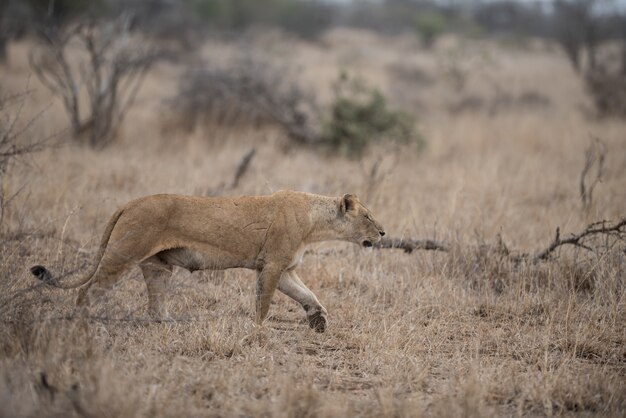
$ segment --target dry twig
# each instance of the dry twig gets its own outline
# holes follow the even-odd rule
[[[407,253],[411,253],[415,250],[429,250],[442,251],[446,252],[449,251],[449,246],[445,243],[433,240],[404,239],[400,238],[383,238],[380,242],[374,244],[374,248],[381,249],[401,249]]]
[[[598,138],[594,137],[592,142],[585,152],[585,163],[581,172],[580,183],[580,196],[583,210],[587,211],[590,207],[592,202],[594,189],[598,182],[601,182],[604,169],[604,163],[607,151],[607,145]],[[595,164],[596,169],[594,174],[587,184],[587,176]]]
[[[545,249],[536,253],[533,257],[533,261],[535,262],[548,260],[551,254],[559,247],[565,245],[572,245],[590,251],[595,252],[596,250],[585,243],[585,240],[591,237],[599,235],[611,236],[626,243],[626,218],[623,218],[622,220],[612,225],[609,221],[600,221],[589,224],[583,231],[577,234],[572,234],[569,238],[561,239],[560,234],[560,228],[557,227],[555,237],[551,244]]]
[[[248,169],[251,161],[256,153],[256,148],[251,148],[242,158],[239,163],[231,186],[231,190],[237,187],[239,183],[240,179],[241,179]]]

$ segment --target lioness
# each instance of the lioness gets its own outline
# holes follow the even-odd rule
[[[143,197],[130,202],[114,213],[104,231],[94,268],[88,274],[71,284],[60,284],[44,266],[32,266],[31,271],[37,278],[57,287],[69,289],[82,286],[76,302],[77,306],[89,306],[89,288],[95,285],[100,291],[114,285],[123,272],[136,263],[140,266],[147,286],[150,314],[159,318],[167,316],[162,300],[167,280],[172,273],[173,266],[179,266],[192,271],[208,269],[249,268],[257,271],[256,301],[256,323],[260,325],[267,316],[271,299],[276,288],[298,302],[305,310],[310,327],[323,333],[327,325],[327,312],[312,291],[307,288],[294,271],[301,260],[307,243],[331,240],[344,240],[368,247],[379,241],[384,234],[383,228],[353,194],[347,194],[341,197],[330,197],[294,191],[280,191],[268,196],[216,197],[198,197],[161,194]]]

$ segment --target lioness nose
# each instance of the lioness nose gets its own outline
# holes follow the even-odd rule
[[[385,232],[381,230],[382,231],[379,231],[380,236],[384,236],[385,234]]]

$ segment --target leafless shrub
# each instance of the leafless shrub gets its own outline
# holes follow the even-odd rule
[[[620,68],[611,70],[608,65],[602,64],[598,64],[593,68],[588,70],[585,76],[585,82],[587,89],[592,97],[596,110],[600,116],[609,116],[626,117],[626,42],[623,47],[624,53],[621,59]]]
[[[576,71],[582,71],[582,58],[586,51],[591,65],[595,64],[596,49],[599,42],[599,27],[598,22],[594,17],[594,0],[576,0],[572,1],[558,0],[554,2],[555,12],[555,25],[556,37]]]
[[[602,177],[604,172],[604,163],[607,151],[606,144],[598,138],[593,138],[592,142],[585,152],[585,162],[581,172],[580,183],[580,196],[583,210],[588,212],[593,200],[593,192],[597,183],[602,181]],[[590,178],[587,178],[594,165],[596,170],[590,176]]]
[[[624,250],[625,222],[616,224],[596,227],[591,225],[584,231],[564,239],[557,238],[545,250],[537,251],[534,256],[509,250],[501,237],[497,236],[493,243],[480,240],[474,245],[446,245],[444,249],[432,248],[449,252],[448,262],[443,266],[446,276],[463,278],[471,289],[478,291],[489,290],[501,295],[507,288],[514,288],[526,292],[533,292],[552,289],[583,294],[604,294],[614,291],[619,284],[612,281],[603,282],[609,277],[613,277],[625,268]],[[574,249],[563,257],[553,257],[554,251],[562,246],[568,246]],[[581,250],[590,256],[582,256]],[[477,315],[488,315],[480,311]]]
[[[560,0],[555,2],[556,38],[563,48],[576,71],[580,74],[600,116],[609,116],[626,117],[626,32],[624,32],[624,16],[616,9],[610,9],[619,3],[603,2],[596,2],[592,0],[578,0],[568,1]],[[611,49],[612,42],[619,45],[617,54],[603,54],[605,49]]]
[[[14,196],[6,196],[3,180],[6,173],[15,162],[22,162],[30,155],[41,150],[49,144],[54,138],[54,136],[41,136],[33,133],[33,128],[39,115],[37,115],[23,122],[21,119],[24,103],[29,93],[29,91],[18,94],[0,97],[0,226],[2,223],[6,207]]]
[[[200,120],[209,120],[222,124],[231,125],[242,122],[255,124],[274,123],[282,127],[293,140],[302,143],[311,143],[318,140],[317,125],[318,111],[314,96],[292,81],[288,68],[278,66],[265,59],[249,54],[236,59],[229,65],[224,68],[207,68],[190,70],[183,77],[178,95],[172,100],[171,105],[183,127],[189,130],[193,129]]]
[[[30,55],[31,67],[41,82],[52,92],[62,98],[63,104],[70,120],[72,134],[77,139],[85,142],[94,147],[101,147],[109,143],[115,136],[119,127],[129,108],[133,103],[144,78],[159,56],[154,50],[144,47],[139,39],[135,39],[131,36],[129,19],[121,18],[112,23],[99,25],[93,22],[77,24],[58,31],[48,31],[43,34],[44,40]],[[87,114],[81,115],[81,92],[85,89],[88,97]],[[79,62],[75,66],[70,57],[72,50],[77,50],[80,55]]]

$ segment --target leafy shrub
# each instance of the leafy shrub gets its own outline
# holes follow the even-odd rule
[[[388,106],[385,96],[377,89],[368,87],[361,79],[349,77],[346,73],[342,73],[335,86],[335,98],[330,110],[330,117],[325,121],[323,129],[323,141],[346,156],[359,158],[369,144],[387,139],[406,144],[415,139],[421,144],[421,139],[417,134],[413,119],[407,114],[400,111],[391,110]]]
[[[418,34],[426,47],[431,47],[438,36],[439,36],[446,30],[447,22],[442,14],[435,12],[425,12],[423,13],[419,13],[416,19],[415,28]]]

